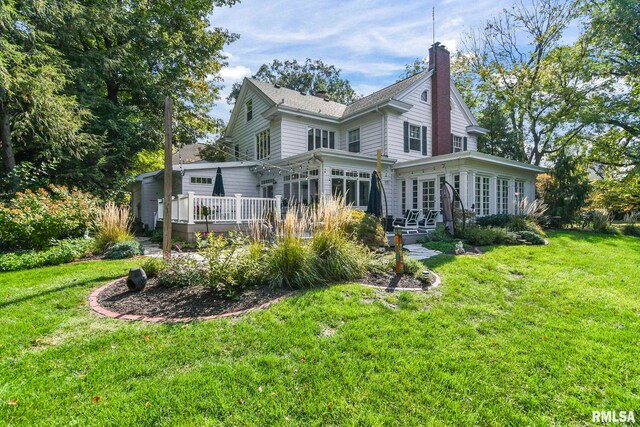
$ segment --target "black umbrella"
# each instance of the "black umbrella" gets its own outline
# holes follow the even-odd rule
[[[225,192],[223,183],[222,172],[220,167],[218,167],[217,170],[212,195],[215,196],[225,196]]]
[[[366,212],[369,214],[374,215],[378,217],[382,217],[382,200],[380,192],[377,172],[373,171],[371,178],[369,198]]]

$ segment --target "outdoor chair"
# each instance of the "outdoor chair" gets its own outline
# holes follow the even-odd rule
[[[418,229],[422,232],[431,229],[435,228],[436,224],[437,216],[439,212],[436,210],[425,209],[423,218],[418,221]]]
[[[405,216],[402,218],[396,218],[393,223],[394,226],[400,226],[409,232],[413,231],[417,232],[418,228],[418,221],[420,213],[419,209],[410,209],[405,212]]]

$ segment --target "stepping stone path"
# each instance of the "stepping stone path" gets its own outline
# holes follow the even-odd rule
[[[402,247],[409,252],[405,254],[417,260],[421,260],[431,258],[442,253],[439,251],[428,249],[419,244],[409,244]]]
[[[137,237],[137,239],[143,247],[144,253],[145,256],[158,257],[162,257],[163,254],[161,249],[158,244],[150,241],[150,238],[146,237]]]

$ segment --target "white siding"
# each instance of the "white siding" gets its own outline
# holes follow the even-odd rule
[[[158,205],[157,200],[162,197],[162,181],[154,179],[153,177],[148,177],[143,179],[141,186],[141,210],[140,215],[141,221],[151,229],[155,228],[154,219],[154,214],[156,213]]]
[[[240,160],[255,159],[256,155],[256,148],[255,139],[257,133],[268,128],[271,128],[271,154],[270,159],[275,160],[279,159],[280,153],[280,139],[278,131],[275,132],[269,121],[262,117],[262,113],[271,107],[262,96],[257,93],[249,86],[245,98],[238,101],[236,108],[240,109],[238,117],[230,134],[232,141],[232,153],[236,145],[239,145],[241,155]],[[245,103],[251,98],[253,112],[252,119],[247,123],[245,109]]]
[[[341,143],[340,138],[340,134],[338,126],[314,120],[287,116],[283,116],[281,123],[281,132],[283,144],[282,147],[282,158],[288,157],[303,153],[308,151],[308,128],[315,127],[336,132],[336,147],[339,147]]]
[[[360,128],[360,154],[371,155],[376,156],[377,150],[382,149],[383,121],[383,115],[380,113],[370,113],[360,118],[353,120],[341,125],[339,150],[348,151],[348,132],[353,129]]]
[[[238,193],[248,197],[259,197],[259,189],[255,186],[259,183],[256,177],[250,170],[250,166],[240,167],[233,167],[229,168],[225,167],[221,163],[224,187],[225,191],[225,195],[230,196]],[[213,187],[217,169],[217,165],[211,168],[196,170],[186,170],[182,180],[182,194],[192,191],[197,195],[212,195]],[[212,178],[212,184],[191,184],[191,177],[207,177]]]
[[[388,156],[399,161],[404,161],[422,158],[431,156],[432,135],[431,122],[432,113],[431,108],[431,100],[425,102],[421,100],[421,95],[424,90],[431,90],[431,80],[426,80],[409,93],[399,100],[414,105],[409,112],[400,115],[389,113],[387,129],[388,137]],[[412,124],[427,127],[427,156],[423,156],[421,151],[416,151],[404,152],[404,131],[403,124],[406,120]]]
[[[469,135],[466,131],[467,126],[473,125],[467,118],[463,110],[461,105],[457,101],[453,95],[452,97],[454,109],[451,112],[451,132],[452,134],[468,138],[467,143],[467,150],[477,151],[477,140],[476,136]]]

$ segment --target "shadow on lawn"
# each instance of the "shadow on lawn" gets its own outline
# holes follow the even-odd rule
[[[0,309],[27,301],[70,289],[71,289],[88,285],[92,285],[100,283],[104,283],[115,278],[112,276],[102,276],[89,281],[82,281],[74,282],[54,288],[49,289],[39,292],[32,294],[27,295],[0,303]]]

